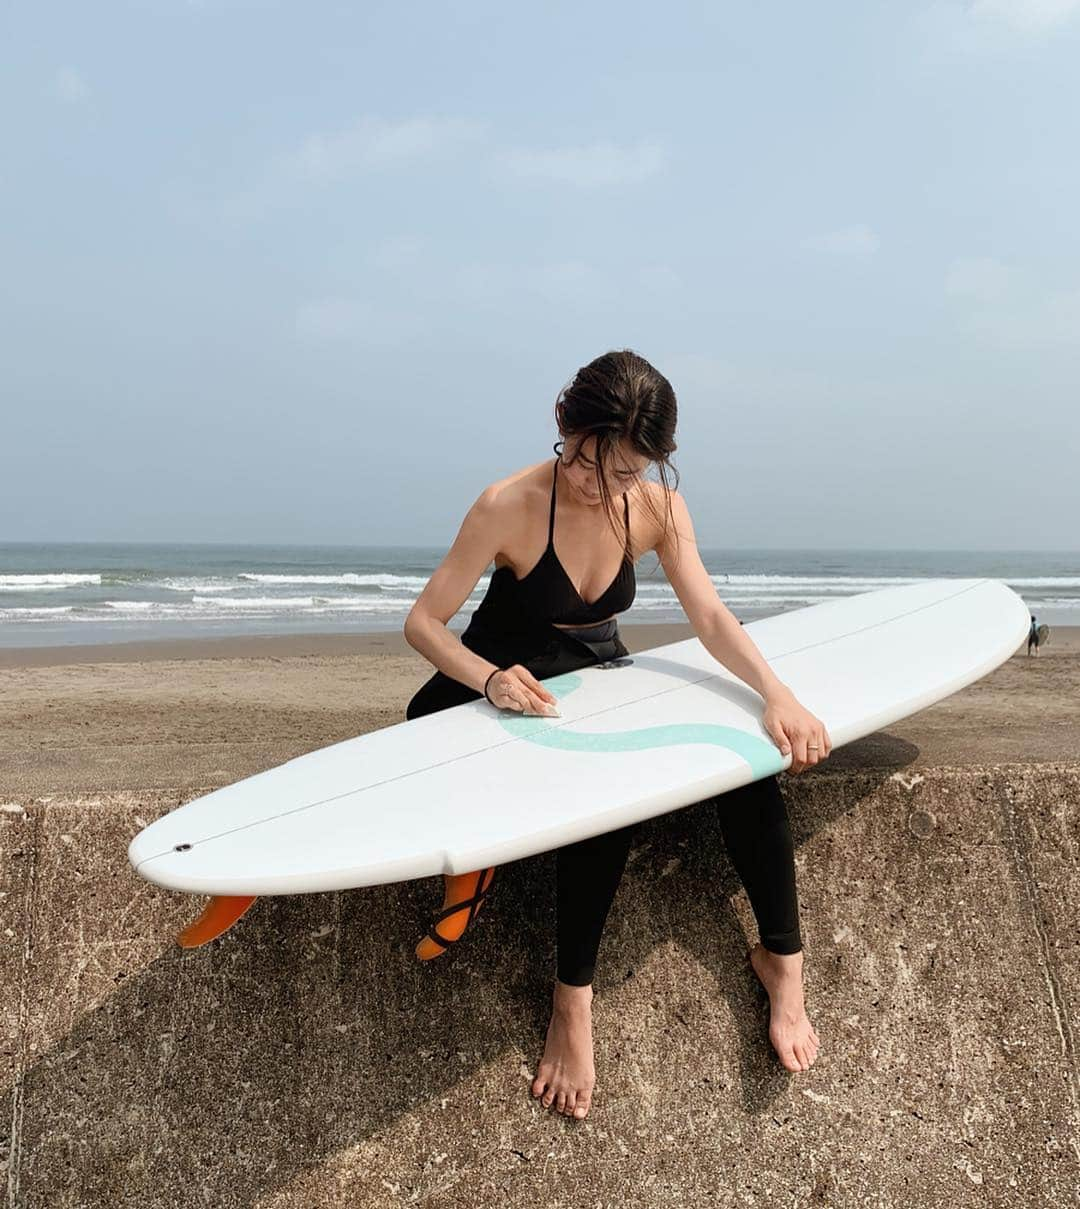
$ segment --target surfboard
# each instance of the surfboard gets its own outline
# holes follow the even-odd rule
[[[791,765],[762,725],[763,700],[692,637],[543,681],[558,700],[559,717],[526,717],[481,699],[335,743],[194,799],[145,827],[129,844],[128,858],[139,875],[163,887],[216,897],[191,944],[219,933],[259,895],[301,893],[361,887],[446,873],[467,873],[529,856],[690,804],[780,771]],[[1030,626],[1029,607],[1007,584],[991,579],[939,579],[841,598],[745,624],[744,628],[778,676],[825,725],[835,749],[931,705],[992,671],[1014,653]]]
[[[1036,632],[1038,645],[1043,645],[1048,642],[1050,634],[1050,630],[1048,626],[1044,624],[1038,626]]]

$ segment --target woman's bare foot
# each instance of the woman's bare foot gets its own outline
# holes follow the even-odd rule
[[[790,955],[782,955],[766,950],[759,941],[749,953],[750,961],[770,999],[770,1040],[784,1066],[792,1072],[804,1072],[815,1061],[820,1043],[805,1011],[802,981],[803,956],[801,952]]]
[[[564,984],[556,980],[553,995],[553,1008],[546,1039],[545,1051],[531,1089],[533,1097],[542,1097],[541,1103],[548,1108],[554,1102],[558,1111],[576,1119],[583,1119],[588,1112],[595,1080],[591,1023],[591,1005],[593,994],[591,984],[581,987]]]

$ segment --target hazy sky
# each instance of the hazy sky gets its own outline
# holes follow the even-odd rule
[[[962,0],[826,3],[273,3],[94,2],[7,5],[0,19],[0,378],[2,429],[0,540],[212,540],[448,544],[478,491],[513,469],[552,455],[554,398],[578,367],[609,348],[633,347],[670,379],[680,402],[676,463],[702,546],[1080,547],[1080,157],[1080,0]]]

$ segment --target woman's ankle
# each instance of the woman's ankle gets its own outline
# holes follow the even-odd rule
[[[591,1004],[593,996],[593,991],[591,983],[580,985],[563,983],[557,977],[554,982],[553,995],[553,1001],[556,1007],[578,1007]]]
[[[764,969],[770,971],[772,977],[788,980],[802,981],[804,974],[803,954],[801,950],[791,954],[779,953],[768,949],[762,944],[759,949],[760,955],[759,959]]]
[[[793,951],[785,952],[771,948],[759,939],[758,946],[765,955],[771,959],[783,962],[793,959],[802,959],[805,951],[801,947]]]

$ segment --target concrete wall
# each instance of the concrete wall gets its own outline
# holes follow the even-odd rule
[[[550,853],[499,869],[493,898],[459,948],[429,964],[414,960],[413,947],[441,893],[437,881],[259,901],[229,934],[201,950],[181,951],[172,938],[204,901],[160,890],[132,874],[124,852],[134,831],[181,800],[175,793],[42,798],[3,803],[0,812],[0,1147],[9,1205],[21,1208],[435,1206],[1044,1206],[1074,1203],[1080,1191],[1080,1074],[1077,1067],[1080,991],[1080,765],[1011,765],[901,771],[820,771],[782,780],[796,836],[809,1008],[824,1048],[810,1073],[787,1075],[766,1039],[767,1002],[744,957],[754,929],[708,802],[642,824],[604,936],[594,1006],[598,1083],[590,1117],[577,1123],[544,1109],[527,1094],[543,1044],[554,964],[554,859]]]

